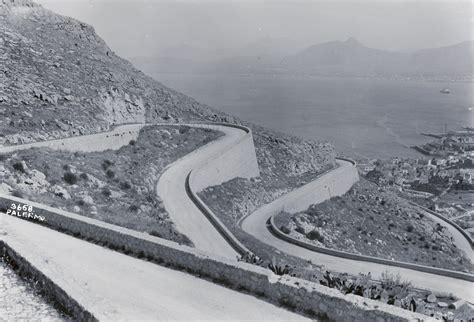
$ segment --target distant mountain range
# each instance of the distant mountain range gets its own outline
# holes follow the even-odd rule
[[[281,73],[321,75],[329,75],[377,77],[423,77],[427,78],[446,77],[459,80],[466,79],[472,79],[473,71],[473,54],[474,42],[470,41],[444,47],[421,50],[407,53],[382,50],[367,47],[352,37],[345,41],[335,41],[318,44],[300,50],[292,48],[285,48],[279,39],[265,38],[238,50],[218,53],[195,48],[188,46],[181,46],[188,49],[183,51],[175,50],[168,50],[165,55],[160,55],[156,57],[136,57],[130,59],[136,66],[150,73],[168,72],[185,73],[222,73],[226,74],[239,73]]]
[[[393,52],[366,47],[355,39],[351,38],[346,41],[336,41],[315,45],[293,55],[285,57],[280,64],[286,70],[308,73],[331,73],[352,75],[381,76],[397,75],[404,76],[472,76],[473,56],[473,48],[474,42],[464,42],[452,46],[421,50],[410,53]]]

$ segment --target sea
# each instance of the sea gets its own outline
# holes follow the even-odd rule
[[[315,140],[333,142],[339,154],[359,159],[374,158],[388,159],[395,157],[422,157],[411,146],[426,143],[434,139],[421,135],[421,133],[439,133],[474,125],[473,93],[474,84],[470,82],[435,82],[415,80],[396,80],[373,78],[302,76],[288,75],[229,75],[156,73],[152,76],[165,85],[180,91],[212,107],[251,122],[294,135]],[[440,93],[446,88],[450,90],[450,94]]]

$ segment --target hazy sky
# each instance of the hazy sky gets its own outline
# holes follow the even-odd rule
[[[212,1],[128,0],[37,0],[37,2],[58,13],[70,16],[93,25],[100,36],[104,38],[113,50],[124,57],[155,55],[170,47],[186,44],[197,47],[218,49],[239,48],[265,37],[282,38],[289,46],[302,47],[326,41],[341,40],[352,37],[371,47],[393,50],[409,50],[442,46],[473,39],[473,2],[449,1],[366,1],[327,2],[304,0],[251,0],[246,1],[230,0]]]

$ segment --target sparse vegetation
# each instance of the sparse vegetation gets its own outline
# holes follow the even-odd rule
[[[115,172],[113,170],[109,169],[107,169],[106,174],[109,179],[113,179],[115,176]]]
[[[316,240],[320,242],[321,243],[323,243],[324,239],[324,238],[317,230],[313,230],[306,234],[306,237],[311,240]]]
[[[66,173],[65,171],[63,178],[65,182],[71,185],[73,185],[77,183],[78,182],[78,178],[77,175],[71,172],[67,171]]]
[[[268,264],[268,267],[274,274],[282,276],[283,275],[288,275],[291,273],[291,269],[289,265],[279,265],[274,262]]]
[[[123,190],[127,190],[131,189],[131,184],[127,181],[121,181],[120,184],[120,188]]]
[[[102,190],[102,194],[106,197],[108,198],[110,197],[112,193],[110,189],[106,187],[105,186]]]
[[[21,190],[17,189],[13,190],[11,194],[12,194],[12,196],[20,198],[23,198],[23,194]]]
[[[276,216],[275,223],[280,227],[284,227],[286,233],[296,238],[315,243],[318,245],[351,253],[378,257],[467,272],[474,272],[474,267],[463,252],[456,247],[449,232],[419,209],[409,205],[407,201],[400,198],[395,194],[380,187],[362,178],[345,196],[333,198],[320,204],[309,207],[306,211],[293,215],[283,214]],[[342,225],[337,223],[348,223]]]
[[[12,165],[15,170],[20,172],[25,173],[26,171],[22,163],[20,162],[16,162]]]
[[[111,223],[146,232],[153,232],[163,238],[190,245],[190,241],[176,230],[154,189],[158,177],[166,165],[211,140],[218,137],[220,133],[191,128],[186,135],[168,135],[176,132],[180,127],[151,126],[143,129],[134,145],[128,144],[120,149],[93,153],[72,153],[45,149],[20,151],[6,155],[6,159],[12,159],[5,165],[9,174],[5,177],[0,176],[0,180],[17,190],[17,195],[42,203],[65,208],[69,211],[97,218]],[[26,180],[34,181],[34,185],[21,184]],[[27,163],[28,171],[24,170],[22,161]]]

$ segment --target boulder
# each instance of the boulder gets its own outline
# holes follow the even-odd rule
[[[67,200],[71,198],[71,197],[65,188],[62,187],[58,185],[54,185],[56,186],[53,186],[52,191],[54,194]]]
[[[431,303],[435,303],[437,300],[436,296],[432,293],[428,295],[426,299],[427,302]]]
[[[28,167],[25,161],[23,159],[21,162],[23,168],[27,173],[28,171]]]
[[[90,205],[94,203],[94,201],[92,197],[88,195],[85,195],[82,197],[82,201],[86,204]]]
[[[13,188],[7,184],[3,182],[1,183],[0,184],[0,191],[1,193],[10,194],[13,190]]]
[[[443,308],[447,308],[448,306],[449,305],[445,302],[441,302],[441,301],[437,303],[438,307]]]

